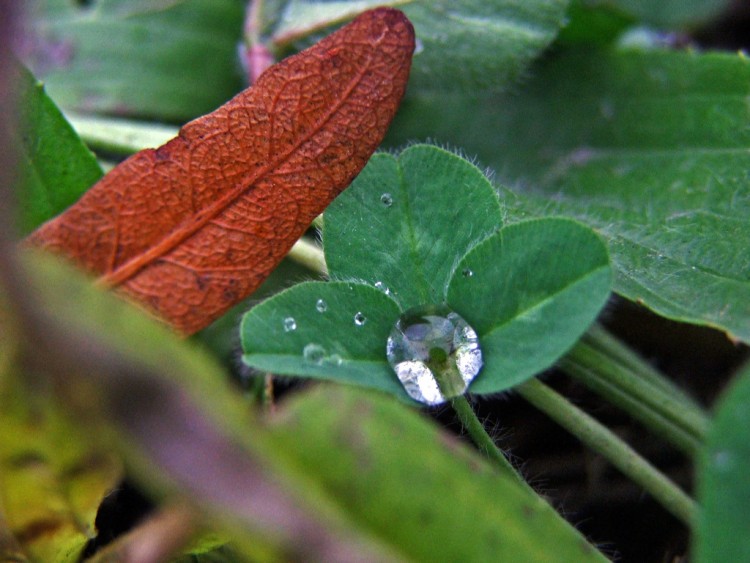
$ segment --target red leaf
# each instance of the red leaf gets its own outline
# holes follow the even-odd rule
[[[254,85],[212,113],[183,126],[178,137],[158,149],[141,151],[115,168],[69,209],[31,234],[30,242],[69,256],[99,276],[103,283],[139,300],[185,335],[198,331],[257,288],[321,211],[353,180],[382,140],[404,93],[414,48],[413,28],[407,18],[397,10],[382,8],[367,12],[312,47],[269,68]]]

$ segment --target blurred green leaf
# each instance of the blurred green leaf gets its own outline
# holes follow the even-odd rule
[[[567,50],[547,59],[537,70],[533,79],[516,93],[500,98],[469,99],[461,96],[424,96],[406,101],[391,131],[390,143],[397,145],[408,139],[429,137],[461,146],[493,166],[507,185],[515,186],[514,192],[503,195],[511,217],[562,215],[578,217],[607,237],[615,268],[615,291],[670,318],[722,328],[740,339],[750,340],[750,163],[750,110],[746,102],[750,89],[750,64],[744,56],[660,51],[599,51]]]
[[[239,91],[242,86],[240,66],[237,60],[237,45],[241,36],[244,3],[238,0],[96,0],[92,2],[76,2],[69,0],[40,0],[34,2],[23,48],[25,61],[47,85],[50,94],[62,107],[83,112],[96,112],[182,122],[213,110]]]
[[[510,560],[547,561],[553,556],[573,561],[603,560],[600,554],[540,498],[493,469],[485,460],[453,441],[411,409],[388,398],[345,389],[321,388],[280,411],[270,422],[258,423],[225,385],[209,359],[125,303],[94,288],[57,262],[32,260],[33,284],[42,307],[57,319],[66,319],[61,337],[68,340],[64,353],[55,353],[66,380],[61,394],[77,412],[98,412],[105,425],[78,418],[80,434],[112,439],[141,483],[158,496],[174,489],[220,518],[211,521],[226,526],[240,550],[251,540],[250,553],[258,553],[258,545],[280,547],[265,554],[350,560],[356,555],[380,560],[401,557],[433,559],[441,554],[461,555],[461,561],[486,561],[489,554]],[[110,369],[89,373],[94,363],[103,361]],[[73,371],[66,370],[70,356],[78,360]]]
[[[635,22],[633,17],[624,13],[612,3],[599,2],[590,0],[571,0],[568,12],[568,23],[560,32],[557,42],[563,44],[578,44],[599,45],[613,42],[618,36]]]
[[[240,329],[244,353],[243,361],[254,368],[280,374],[294,375],[331,380],[384,390],[408,400],[406,393],[386,360],[386,340],[399,315],[398,305],[383,292],[363,284],[340,282],[308,282],[299,284],[267,300],[250,310],[243,319]],[[355,323],[355,315],[362,314],[362,323]]]
[[[715,417],[701,457],[698,473],[698,498],[701,503],[694,545],[694,555],[697,563],[723,563],[729,561],[750,561],[750,536],[747,532],[750,528],[750,470],[750,380],[750,365],[742,371],[717,404]]]
[[[126,460],[129,471],[144,489],[157,498],[178,494],[209,513],[212,525],[225,526],[226,532],[238,541],[237,548],[246,553],[276,553],[297,545],[288,527],[301,526],[319,540],[327,540],[326,524],[338,529],[343,521],[328,509],[325,501],[307,493],[298,471],[276,460],[273,445],[266,442],[261,432],[255,432],[255,420],[242,398],[228,386],[225,374],[209,356],[183,340],[133,306],[107,292],[96,289],[90,281],[66,264],[34,253],[26,261],[36,306],[47,315],[47,331],[58,325],[63,329],[62,336],[49,334],[45,338],[63,338],[58,351],[52,352],[57,361],[46,368],[49,372],[34,372],[34,381],[45,382],[43,375],[65,377],[56,397],[64,406],[72,433],[82,443],[104,444]],[[275,467],[274,476],[258,465],[260,460]],[[26,335],[18,335],[21,343],[37,342]],[[6,504],[8,520],[15,511]],[[71,356],[76,367],[70,367]]]
[[[388,5],[401,9],[415,25],[417,44],[411,75],[411,87],[419,90],[472,88],[495,89],[508,86],[543,49],[554,39],[564,22],[568,0],[529,0],[522,2],[507,0],[398,0],[382,1],[362,0],[344,1],[306,0],[289,0],[278,24],[272,35],[272,41],[279,46],[304,38],[328,26],[347,20],[364,10],[381,5]]]
[[[731,0],[663,0],[659,1],[647,0],[598,0],[602,4],[615,6],[625,13],[629,14],[644,23],[671,29],[675,28],[680,29],[707,23],[717,16],[731,4]]]
[[[331,276],[337,279],[362,280],[372,285],[379,283],[399,304],[402,311],[416,306],[443,303],[448,282],[457,262],[471,247],[497,230],[502,224],[499,201],[491,184],[479,169],[459,156],[433,146],[417,145],[404,150],[398,157],[388,154],[376,154],[353,183],[326,211],[323,236],[326,259]]]
[[[559,561],[582,562],[607,560],[547,504],[504,474],[499,474],[483,459],[437,429],[435,425],[404,405],[377,394],[366,394],[347,387],[324,387],[288,403],[270,430],[280,451],[285,452],[290,463],[307,468],[312,479],[342,510],[350,515],[352,523],[392,546],[399,555],[412,561],[463,561],[468,562],[509,561],[540,562]]]
[[[16,145],[19,149],[19,180],[15,194],[19,203],[19,225],[24,235],[42,223],[60,213],[79,198],[83,193],[101,177],[102,172],[94,156],[85,146],[49,97],[45,94],[43,86],[24,68],[18,67],[16,83],[20,90],[18,129],[15,133]]]
[[[567,219],[543,219],[522,222],[505,227],[470,251],[459,263],[448,289],[448,304],[465,318],[479,335],[485,366],[469,388],[472,393],[493,393],[510,388],[548,368],[577,341],[595,319],[609,296],[611,281],[608,253],[601,239],[588,227]]]

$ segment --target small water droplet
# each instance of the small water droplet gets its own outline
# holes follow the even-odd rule
[[[389,288],[381,281],[376,281],[374,284],[374,288],[378,289],[387,295],[391,295],[391,292]]]
[[[469,268],[465,268],[462,270],[462,274],[465,278],[469,278],[474,276],[474,272],[470,269]]]
[[[391,194],[389,193],[383,193],[380,198],[381,203],[386,207],[388,207],[392,206],[393,202],[393,198]]]
[[[283,327],[285,332],[290,332],[296,330],[297,326],[295,319],[292,317],[286,317],[283,321]]]
[[[424,51],[424,45],[422,41],[418,38],[416,38],[415,41],[415,48],[413,54],[415,56],[419,54]]]
[[[343,361],[342,357],[338,354],[333,353],[335,354],[332,354],[326,358],[326,362],[327,362],[333,365],[338,366],[342,365]]]
[[[357,312],[354,316],[354,321],[355,325],[359,326],[363,326],[366,322],[367,320],[365,316],[362,312]]]
[[[310,343],[305,346],[303,350],[303,356],[306,361],[311,362],[317,364],[321,364],[326,356],[326,352],[324,348],[318,344]]]
[[[316,310],[321,313],[323,313],[327,311],[328,306],[326,302],[322,299],[318,299],[316,303]]]
[[[450,398],[462,395],[483,367],[483,359],[476,332],[462,317],[447,307],[430,305],[410,309],[399,318],[388,339],[386,349],[387,359],[407,392],[414,400],[431,405],[441,404]]]
[[[732,455],[729,452],[722,450],[713,453],[713,458],[714,464],[717,470],[722,471],[727,471],[732,469],[734,464]]]

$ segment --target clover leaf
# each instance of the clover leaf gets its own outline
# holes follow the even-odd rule
[[[607,250],[600,237],[588,227],[566,218],[535,219],[502,227],[502,211],[494,187],[475,165],[448,151],[430,145],[414,145],[398,155],[376,154],[353,184],[326,211],[323,243],[332,282],[303,282],[257,305],[244,316],[240,329],[246,365],[280,374],[332,380],[383,390],[406,400],[409,396],[388,362],[385,343],[400,317],[416,307],[446,305],[474,327],[481,349],[484,367],[468,388],[472,393],[491,393],[505,390],[548,368],[575,343],[599,313],[609,294],[612,279]]]

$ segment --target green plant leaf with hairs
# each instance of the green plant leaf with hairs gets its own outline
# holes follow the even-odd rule
[[[492,185],[478,168],[459,156],[434,146],[416,145],[405,150],[397,157],[390,154],[375,154],[353,184],[326,210],[323,237],[326,260],[330,274],[335,279],[360,280],[379,287],[399,303],[402,310],[429,303],[444,302],[446,288],[458,260],[473,246],[499,229],[502,224],[500,203]]]
[[[458,156],[433,146],[415,145],[398,155],[376,154],[353,183],[326,211],[323,241],[329,273],[335,281],[299,284],[267,300],[246,313],[240,328],[245,364],[274,373],[332,380],[389,391],[403,400],[407,395],[389,365],[386,351],[388,338],[400,316],[417,307],[447,305],[476,329],[485,365],[469,386],[470,393],[491,393],[508,389],[549,367],[570,348],[594,320],[609,295],[611,275],[607,250],[599,236],[584,225],[564,218],[529,221],[502,228],[502,212],[494,189],[479,169]]]

